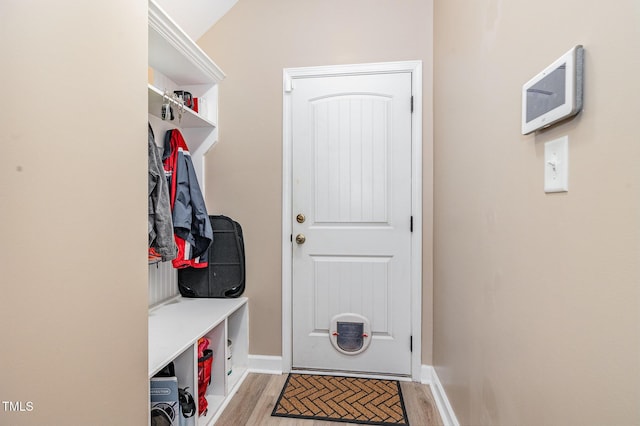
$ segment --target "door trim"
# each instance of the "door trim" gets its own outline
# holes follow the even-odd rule
[[[411,208],[413,219],[413,231],[411,237],[411,320],[413,343],[411,362],[412,380],[417,381],[421,379],[422,319],[422,134],[422,61],[402,61],[394,62],[294,68],[284,68],[283,73],[283,118],[282,231],[282,372],[289,373],[292,368],[292,252],[293,246],[291,240],[292,228],[292,127],[291,91],[295,89],[295,79],[319,77],[410,72],[412,81],[413,110],[411,136],[412,156],[412,181]]]

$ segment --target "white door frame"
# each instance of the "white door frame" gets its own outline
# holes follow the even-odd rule
[[[403,61],[397,62],[294,68],[283,69],[283,185],[282,194],[283,198],[282,213],[282,371],[288,373],[292,368],[292,200],[292,124],[291,91],[295,89],[295,79],[318,77],[407,72],[411,72],[412,80],[413,110],[411,136],[412,154],[412,193],[411,198],[413,222],[413,232],[411,236],[411,304],[412,346],[411,368],[413,381],[419,381],[421,377],[422,274],[422,61]]]

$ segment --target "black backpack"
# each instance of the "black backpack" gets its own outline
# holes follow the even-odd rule
[[[226,216],[220,215],[213,215],[209,217],[213,231],[213,242],[207,251],[208,263],[208,268],[186,268],[178,270],[178,286],[182,297],[201,298],[226,298],[238,297],[244,292],[245,284],[245,253],[242,229],[239,223]]]

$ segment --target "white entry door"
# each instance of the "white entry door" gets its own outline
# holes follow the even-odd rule
[[[292,147],[292,362],[293,368],[411,375],[411,182],[412,77],[410,72],[304,78],[297,79],[291,93]],[[369,321],[371,332],[362,338],[363,345],[370,341],[368,348],[358,354],[344,353],[332,347],[331,336],[339,332],[331,324],[332,317],[346,313],[360,315]],[[343,330],[351,333],[354,329],[348,327]]]

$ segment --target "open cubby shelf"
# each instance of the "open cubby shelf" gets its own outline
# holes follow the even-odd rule
[[[179,387],[188,387],[197,399],[197,356],[198,338],[207,337],[211,342],[209,348],[213,350],[212,380],[207,391],[209,406],[207,415],[197,418],[197,425],[211,425],[226,399],[240,383],[246,374],[248,366],[248,301],[245,297],[234,299],[192,299],[179,297],[149,311],[149,358],[148,373],[150,378],[170,362],[174,363]],[[227,363],[227,343],[230,339],[233,350],[230,364]],[[187,424],[196,425],[196,418],[191,418]]]

